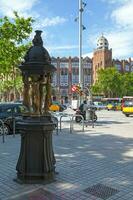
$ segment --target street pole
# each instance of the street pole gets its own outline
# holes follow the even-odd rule
[[[83,74],[82,71],[83,73],[82,66],[82,14],[83,10],[82,5],[82,0],[79,0],[79,84],[81,88],[82,91],[83,89]]]

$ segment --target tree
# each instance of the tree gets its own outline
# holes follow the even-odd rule
[[[125,79],[124,79],[122,74],[119,73],[115,67],[111,67],[104,69],[100,69],[98,72],[98,79],[94,86],[92,88],[93,94],[94,92],[95,94],[96,88],[98,93],[99,91],[99,93],[104,95],[106,97],[121,97],[123,93],[123,83]]]
[[[122,78],[123,85],[122,86],[122,92],[123,96],[133,96],[133,72],[129,73],[125,73]]]
[[[19,17],[19,16],[16,11],[15,13],[14,11],[14,18],[10,19],[6,16],[2,18],[0,18],[0,64],[0,84],[5,84],[5,88],[4,86],[2,86],[1,91],[5,91],[7,87],[6,88],[7,83],[9,84],[14,91],[18,89],[17,83],[22,86],[20,76],[18,79],[19,73],[17,67],[22,60],[23,57],[26,51],[30,44],[27,40],[29,36],[32,31],[32,27],[33,19],[30,17],[26,19],[23,17]],[[12,82],[12,79],[14,84],[10,84],[9,81]],[[18,81],[19,78],[19,83]]]

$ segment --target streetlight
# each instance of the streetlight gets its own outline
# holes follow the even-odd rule
[[[79,20],[79,84],[81,88],[82,91],[83,89],[83,75],[82,60],[82,31],[86,29],[84,25],[82,23],[82,16],[85,6],[86,8],[86,3],[81,0],[79,0],[79,18],[78,16]],[[80,99],[80,104],[81,102],[81,97]]]

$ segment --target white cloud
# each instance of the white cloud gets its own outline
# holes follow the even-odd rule
[[[133,42],[132,38],[133,32],[133,22],[132,24],[133,16],[133,0],[129,0],[124,2],[126,3],[124,4],[112,12],[111,17],[115,22],[116,24],[116,28],[114,28],[115,30],[111,33],[110,33],[108,38],[110,41],[111,47],[112,45],[113,53],[114,57],[128,57],[128,55],[132,55],[133,53]]]
[[[9,0],[11,1],[0,0],[0,12],[4,15],[9,16],[7,17],[11,17],[13,16],[13,12],[14,10],[19,12],[21,14],[26,14],[26,11],[30,10],[38,1],[39,0]]]
[[[133,16],[133,0],[103,0],[106,1],[108,3],[116,3],[117,5],[116,7],[114,4],[114,8],[111,14],[110,15],[111,21],[112,19],[114,23],[112,27],[105,27],[106,32],[104,32],[104,36],[108,39],[110,48],[112,48],[112,50],[113,58],[117,58],[124,59],[131,57],[133,54],[133,42],[132,38],[133,32],[133,22],[132,24]],[[89,40],[89,44],[96,48],[97,38],[98,40],[99,35],[97,34],[94,35],[93,34]],[[118,6],[117,2],[122,3]]]
[[[114,3],[119,3],[122,4],[130,1],[132,0],[102,0],[102,1],[113,4]]]
[[[131,31],[124,31],[126,32],[119,31],[115,31],[110,33],[107,35],[107,37],[109,41],[110,46],[112,49],[113,57],[116,58],[128,58],[129,56],[129,55],[133,54],[133,48],[132,50],[133,43],[131,39],[133,32]]]
[[[115,21],[115,22],[121,26],[129,26],[133,28],[133,0],[131,0],[127,3],[126,3],[117,9],[113,11],[111,16]]]
[[[55,47],[51,46],[53,47],[48,47],[51,51],[56,50],[64,50],[77,49],[79,48],[78,45],[67,45],[63,46],[53,46]]]
[[[83,54],[83,58],[87,57],[92,58],[93,56],[93,52],[91,52],[89,53]]]
[[[43,27],[44,29],[44,27],[53,26],[57,25],[62,24],[68,20],[64,18],[59,16],[54,16],[56,17],[49,18],[45,18],[41,20],[37,19],[36,23],[37,22],[36,24],[35,22],[35,27],[38,28],[42,27],[41,28]]]

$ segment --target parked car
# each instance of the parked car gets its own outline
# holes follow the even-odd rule
[[[13,123],[14,117],[16,121],[19,118],[17,117],[21,117],[23,113],[28,112],[28,109],[21,103],[12,103],[8,102],[10,103],[0,103],[0,118],[3,122],[4,120],[4,128],[5,134],[11,134],[13,130]],[[2,134],[2,124],[0,124],[0,134]]]
[[[122,111],[124,115],[125,113],[125,116],[130,117],[128,116],[133,115],[133,96],[124,96],[122,99]]]
[[[97,110],[102,110],[107,109],[107,106],[103,104],[100,102],[93,102],[93,103]]]
[[[66,109],[68,108],[64,105],[62,104],[57,103],[59,104],[52,104],[49,108],[50,111],[57,111],[61,112],[65,110]]]

